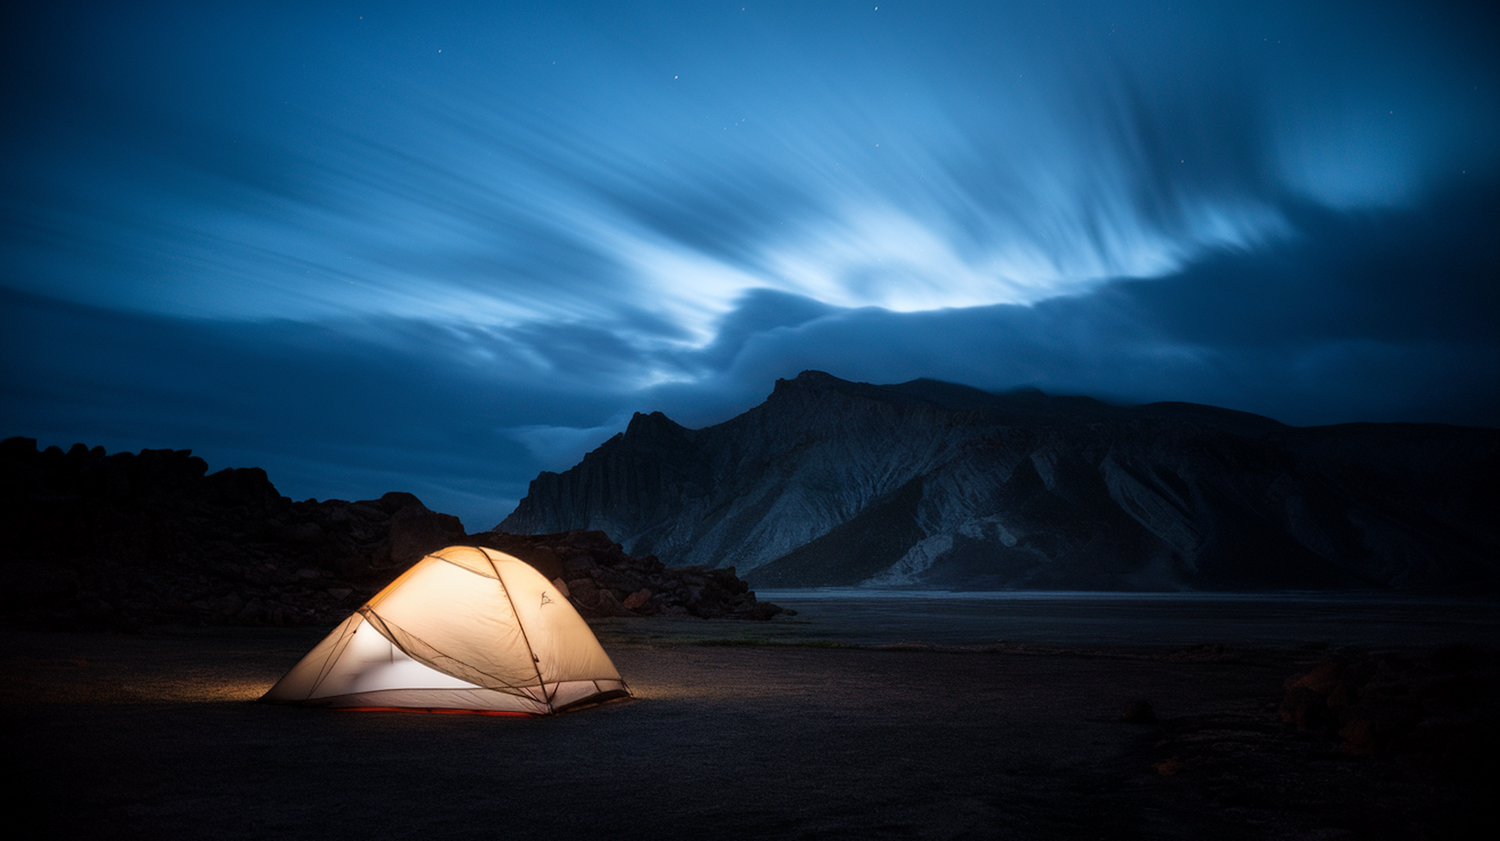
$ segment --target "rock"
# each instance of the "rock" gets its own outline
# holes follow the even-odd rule
[[[80,584],[77,572],[73,569],[51,565],[31,563],[7,565],[8,585],[0,596],[11,608],[33,605],[48,605],[67,602],[78,595]]]
[[[410,500],[391,515],[389,528],[390,562],[401,568],[408,567],[436,548],[464,543],[466,536],[460,520],[454,516],[430,511],[410,494],[400,494]],[[397,495],[388,493],[381,501]]]
[[[598,589],[596,593],[596,598],[593,610],[598,614],[604,616],[629,616],[634,614],[626,608],[615,593],[606,589]]]
[[[1169,776],[1174,776],[1183,772],[1186,768],[1185,763],[1178,758],[1174,757],[1154,763],[1152,767],[1158,775],[1166,777]]]
[[[1136,699],[1127,704],[1121,715],[1121,721],[1133,724],[1155,724],[1158,720],[1156,713],[1149,702],[1144,699]]]
[[[317,523],[311,522],[298,523],[300,524],[282,526],[277,535],[279,541],[290,543],[317,544],[327,540],[327,534]]]
[[[654,556],[632,556],[602,531],[576,531],[528,536],[497,532],[468,535],[468,542],[504,551],[532,564],[545,574],[555,569],[554,582],[585,616],[670,615],[765,620],[790,612],[776,605],[758,601],[746,582],[736,576],[733,568],[709,570],[702,567],[668,568]]]
[[[569,597],[578,609],[588,615],[598,610],[600,603],[599,590],[592,580],[587,578],[575,579],[570,588],[571,593]]]
[[[1333,657],[1288,680],[1279,711],[1284,725],[1337,741],[1345,754],[1413,763],[1446,774],[1486,773],[1500,749],[1500,655],[1466,646],[1448,646],[1416,658],[1394,653],[1349,654]]]

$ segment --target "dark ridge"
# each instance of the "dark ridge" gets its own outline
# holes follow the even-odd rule
[[[263,470],[248,467],[207,473],[207,463],[187,450],[148,450],[111,454],[78,443],[65,453],[55,446],[38,453],[35,439],[13,438],[0,442],[0,524],[8,538],[0,546],[0,567],[10,585],[0,602],[0,623],[78,629],[137,629],[157,625],[335,625],[425,554],[450,545],[483,545],[513,552],[574,591],[574,602],[585,615],[679,615],[765,619],[783,611],[758,601],[732,570],[669,570],[653,557],[632,557],[599,531],[529,537],[490,533],[466,535],[458,518],[429,510],[412,494],[392,492],[373,500],[291,500],[279,494]]]
[[[1290,428],[1276,420],[1251,413],[1200,404],[1180,402],[1158,402],[1130,408],[1132,413],[1142,417],[1160,417],[1184,421],[1247,437],[1256,438]]]

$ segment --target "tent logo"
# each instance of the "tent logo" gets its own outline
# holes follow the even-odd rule
[[[541,595],[541,605],[552,603],[552,601],[544,590]]]

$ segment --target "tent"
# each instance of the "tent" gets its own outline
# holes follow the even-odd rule
[[[488,548],[450,547],[428,555],[368,601],[308,653],[262,697],[263,701],[354,708],[454,710],[541,715],[630,695],[629,690],[588,626],[558,588],[524,561]]]

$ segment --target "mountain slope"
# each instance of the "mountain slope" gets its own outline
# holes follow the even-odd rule
[[[1032,390],[999,395],[927,379],[889,386],[847,382],[819,372],[807,372],[778,382],[767,402],[720,425],[689,431],[660,414],[636,415],[629,427],[562,474],[542,473],[499,530],[528,533],[603,529],[636,554],[654,553],[670,564],[734,565],[756,586],[875,585],[1063,589],[1224,589],[1492,586],[1497,580],[1497,490],[1500,486],[1500,431],[1434,425],[1372,424],[1297,429],[1248,413],[1178,402],[1121,408],[1083,397],[1053,398]]]

